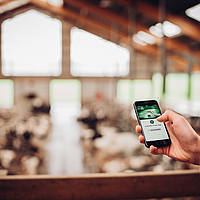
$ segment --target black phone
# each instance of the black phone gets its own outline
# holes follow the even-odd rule
[[[152,145],[156,147],[168,146],[172,143],[171,142],[166,126],[164,122],[159,122],[155,119],[161,115],[161,111],[158,102],[155,100],[145,100],[143,101],[135,101],[133,105],[137,118],[138,122],[142,129],[142,133],[145,139],[145,146],[149,148]]]

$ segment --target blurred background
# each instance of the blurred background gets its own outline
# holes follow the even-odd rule
[[[0,84],[0,175],[10,175],[51,174],[55,175],[93,173],[113,173],[120,172],[129,173],[143,171],[162,172],[167,170],[194,169],[198,166],[179,162],[165,156],[155,156],[150,154],[148,149],[139,143],[135,128],[137,121],[131,106],[135,100],[150,99],[155,99],[159,101],[162,111],[170,109],[186,117],[195,130],[200,134],[200,14],[200,7],[199,0],[132,0],[0,0],[1,43],[0,48],[1,57]]]

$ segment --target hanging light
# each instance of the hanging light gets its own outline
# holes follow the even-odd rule
[[[147,46],[145,45],[149,44],[153,45],[155,42],[155,38],[151,35],[145,32],[141,31],[140,31],[132,37],[133,41],[142,45],[143,46]]]
[[[146,46],[148,44],[142,40],[138,38],[137,34],[134,34],[132,38],[132,39],[134,42],[143,46]]]
[[[163,25],[163,29],[162,26],[162,24],[161,23],[157,23],[155,26],[151,26],[149,29],[150,32],[154,35],[158,37],[163,37],[163,32],[165,36],[169,37],[173,37],[180,34],[181,32],[181,28],[178,26],[168,21],[164,21]]]
[[[166,21],[163,23],[163,28],[164,34],[168,37],[172,37],[180,34],[181,32],[181,28],[178,26],[170,22]]]
[[[161,23],[157,23],[155,26],[151,26],[149,29],[150,33],[151,33],[156,36],[159,37],[163,37],[162,24]]]
[[[198,21],[200,21],[200,4],[198,4],[190,8],[185,11],[186,15]]]

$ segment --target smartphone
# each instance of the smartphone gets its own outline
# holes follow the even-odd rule
[[[142,133],[145,139],[145,146],[149,148],[152,145],[156,147],[170,146],[171,142],[166,126],[164,122],[159,122],[155,119],[161,115],[161,111],[159,107],[158,102],[155,100],[146,100],[144,101],[138,101],[134,102],[133,106],[138,120],[138,122],[142,129]]]

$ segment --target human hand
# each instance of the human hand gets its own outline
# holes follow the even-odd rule
[[[171,139],[171,145],[169,146],[162,147],[158,148],[153,146],[153,145],[149,148],[151,153],[156,155],[163,154],[183,162],[187,162],[195,164],[200,164],[200,137],[192,128],[188,122],[185,118],[173,112],[173,111],[168,110],[162,115],[156,119],[160,122],[165,122],[167,128]],[[138,124],[136,127],[136,132],[140,134],[141,134],[141,128]],[[139,138],[140,143],[144,143],[144,136],[140,135]]]

